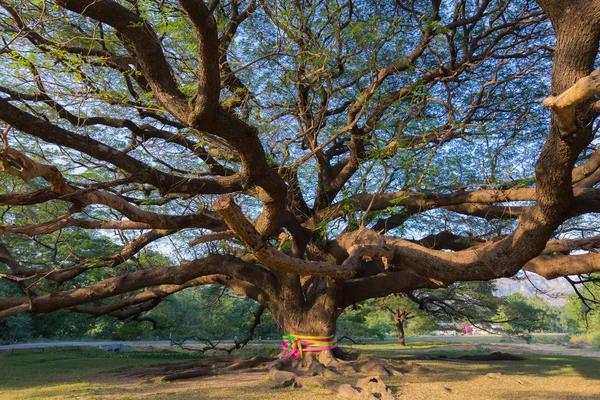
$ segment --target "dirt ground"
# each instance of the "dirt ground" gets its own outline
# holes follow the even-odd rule
[[[600,399],[600,352],[549,344],[501,343],[437,343],[417,342],[403,349],[392,343],[352,346],[352,350],[364,355],[391,359],[409,372],[401,376],[382,377],[397,399],[542,399],[547,400]],[[88,358],[59,352],[53,354],[25,353],[15,356],[0,354],[0,398],[4,400],[41,399],[84,399],[121,400],[130,399],[185,400],[190,399],[223,400],[278,400],[343,399],[329,391],[312,385],[301,389],[287,388],[274,388],[265,371],[246,372],[198,378],[166,383],[152,373],[139,375],[139,371],[150,371],[157,361],[152,359],[134,359]],[[485,354],[498,351],[524,355],[525,361],[474,362],[451,359],[460,355]],[[356,376],[341,377],[349,383],[356,381]],[[438,355],[447,355],[449,359],[437,359]],[[165,362],[181,363],[187,361],[173,360]],[[21,368],[31,376],[24,377]]]
[[[525,355],[525,362],[468,362],[452,360],[428,360],[408,361],[414,368],[403,376],[382,378],[392,390],[397,399],[449,399],[549,399],[553,400],[600,399],[600,360],[596,359],[600,354],[556,345],[503,344],[468,346],[453,345],[436,348],[436,353],[451,354],[476,354],[499,351]],[[313,387],[301,389],[272,389],[265,372],[241,372],[237,374],[193,379],[166,384],[153,380],[134,379],[114,376],[106,381],[110,387],[96,390],[93,394],[99,399],[185,399],[192,398],[221,400],[232,399],[246,400],[278,399],[339,399],[343,398],[326,390]],[[347,377],[346,381],[351,384],[357,377]],[[423,351],[417,353],[426,354],[433,351]],[[589,357],[582,361],[579,356]],[[395,358],[398,354],[389,354]]]

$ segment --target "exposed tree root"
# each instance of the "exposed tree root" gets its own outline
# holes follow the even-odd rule
[[[233,364],[221,361],[222,362],[215,362],[209,365],[179,372],[167,374],[161,379],[164,381],[172,381],[182,379],[187,379],[197,377],[218,375],[235,373],[240,370],[257,370],[257,368],[264,367],[275,359],[272,357],[267,357],[257,356],[249,359],[245,358],[233,363]]]
[[[378,399],[391,400],[395,398],[390,388],[383,382],[382,377],[403,375],[413,367],[401,361],[395,361],[403,367],[393,365],[390,361],[374,358],[362,358],[346,361],[338,359],[328,352],[314,354],[308,354],[304,358],[280,359],[272,363],[269,367],[269,376],[275,387],[284,387],[293,386],[299,388],[305,386],[316,386],[329,389],[343,397],[355,399]],[[359,378],[354,384],[347,383],[346,377],[358,374]]]
[[[277,358],[258,356],[252,358],[233,356],[221,356],[219,357],[211,357],[210,359],[191,362],[171,364],[172,363],[164,363],[156,364],[142,370],[131,371],[128,375],[132,376],[157,377],[164,381],[174,381],[176,380],[235,373],[241,370],[252,371],[261,371],[266,372],[268,364],[273,362]]]
[[[400,360],[386,360],[377,358],[363,357],[352,359],[347,353],[329,351],[316,353],[305,353],[303,358],[280,358],[259,356],[251,358],[230,356],[212,357],[210,359],[178,364],[158,364],[149,369],[130,373],[130,375],[159,377],[165,381],[238,373],[242,370],[246,372],[267,372],[273,388],[290,387],[300,388],[305,387],[319,387],[328,389],[342,397],[353,399],[376,399],[391,400],[395,398],[390,388],[384,383],[383,379],[392,376],[401,376],[410,371],[419,371],[423,367]]]

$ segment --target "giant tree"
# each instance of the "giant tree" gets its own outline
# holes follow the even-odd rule
[[[67,230],[90,229],[127,236],[127,243],[111,256],[82,260],[74,265],[34,266],[15,248],[2,253],[3,277],[23,295],[0,297],[0,317],[65,309],[96,315],[136,315],[152,308],[168,295],[192,286],[217,283],[266,305],[285,334],[328,336],[334,332],[336,319],[347,306],[366,299],[422,288],[436,289],[457,282],[509,277],[524,269],[552,278],[598,270],[596,226],[591,214],[599,210],[600,153],[594,147],[599,72],[593,72],[600,33],[600,1],[532,0],[389,1],[361,0],[120,0],[0,0],[2,32],[0,91],[0,120],[4,122],[3,172],[10,177],[0,198],[4,213],[0,234],[39,237]],[[148,245],[179,255],[180,265],[121,269]],[[48,219],[14,222],[28,206],[59,203],[65,211]]]

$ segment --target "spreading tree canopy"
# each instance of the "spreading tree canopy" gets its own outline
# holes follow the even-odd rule
[[[433,289],[464,281],[484,281],[516,275],[522,268],[550,278],[591,273],[600,269],[598,225],[594,213],[600,211],[600,152],[596,145],[600,72],[594,70],[600,35],[600,1],[596,0],[294,0],[0,0],[0,120],[3,124],[1,217],[5,245],[0,248],[2,286],[12,289],[0,291],[0,317],[65,309],[93,315],[135,316],[154,307],[166,296],[196,285],[220,284],[267,307],[285,334],[330,335],[345,307],[366,299],[419,289]],[[77,247],[48,263],[36,264],[36,247],[47,253],[63,236],[81,230],[120,246],[96,257]],[[139,262],[145,248],[161,251],[177,265]],[[24,252],[28,236],[37,244]]]

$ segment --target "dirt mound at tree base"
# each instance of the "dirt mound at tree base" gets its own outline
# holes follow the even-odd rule
[[[339,358],[328,352],[306,354],[303,358],[243,357],[221,357],[178,364],[157,364],[144,369],[132,371],[126,375],[148,378],[152,381],[170,382],[193,378],[210,377],[248,372],[261,372],[268,376],[270,388],[277,389],[291,387],[298,389],[316,387],[329,390],[342,397],[360,400],[395,400],[392,388],[388,387],[384,381],[385,377],[402,376],[408,373],[433,372],[417,364],[409,361],[362,357],[352,360]]]
[[[271,364],[269,368],[269,376],[275,388],[287,387],[292,386],[298,388],[314,386],[331,390],[342,397],[361,400],[369,400],[378,399],[391,400],[395,399],[392,389],[385,384],[383,377],[402,376],[410,372],[420,373],[423,366],[402,360],[390,360],[368,357],[362,357],[355,360],[342,360],[327,353],[311,354],[304,358],[280,359]]]

